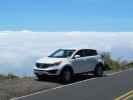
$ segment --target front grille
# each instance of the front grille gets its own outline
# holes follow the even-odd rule
[[[52,65],[50,64],[48,64],[36,63],[36,67],[39,68],[47,68]]]

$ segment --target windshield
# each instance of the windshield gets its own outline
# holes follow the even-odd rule
[[[68,50],[60,49],[56,51],[49,56],[47,57],[58,58],[66,58],[71,56],[75,50]]]

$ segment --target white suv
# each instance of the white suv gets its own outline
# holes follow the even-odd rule
[[[38,60],[36,63],[36,65],[33,69],[34,73],[37,77],[39,79],[43,78],[42,77],[42,76],[51,75],[58,76],[65,82],[71,82],[69,81],[73,78],[71,77],[76,74],[87,73],[91,72],[92,73],[96,76],[102,76],[103,74],[103,66],[104,62],[101,55],[98,54],[96,50],[90,49],[60,49],[58,50],[57,50],[49,56]]]

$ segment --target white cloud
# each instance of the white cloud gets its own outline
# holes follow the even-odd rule
[[[74,31],[76,32],[64,32],[64,35],[71,38],[75,38],[76,36],[76,38],[81,36],[82,35],[81,32],[77,31],[78,32]]]
[[[133,41],[130,41],[129,43],[131,48],[133,49]]]
[[[96,48],[99,50],[103,50],[111,52],[113,53],[115,57],[124,56],[128,59],[129,55],[131,60],[133,57],[132,55],[132,58],[130,53],[131,53],[133,49],[133,32],[34,32],[27,30],[24,30],[20,31],[1,31],[0,34],[0,48],[1,54],[0,59],[4,59],[0,61],[0,65],[3,66],[7,66],[8,63],[12,68],[12,69],[21,68],[21,70],[28,66],[31,68],[33,65],[31,64],[34,64],[35,58],[41,57],[48,54],[55,49],[60,48],[69,48],[73,47],[80,48],[78,47],[87,48]],[[122,51],[121,49],[126,49]],[[119,52],[119,56],[118,54]]]
[[[125,44],[123,45],[131,46],[132,39],[133,35],[133,32],[34,32],[26,30],[22,30],[24,31],[10,31],[0,32],[0,34],[5,34],[3,39],[1,40],[0,41],[1,42],[0,45],[10,47],[25,49],[36,48],[41,48],[46,46],[48,47],[53,46],[54,48],[56,45],[58,49],[58,46],[64,46],[64,44],[70,46],[68,45],[75,46],[84,46],[91,47],[106,48],[110,49],[115,46]],[[4,35],[0,35],[0,39],[2,36]]]
[[[24,32],[28,33],[29,32],[33,32],[30,30],[22,30],[19,32]]]
[[[0,32],[0,38],[7,36],[9,34],[6,32]]]

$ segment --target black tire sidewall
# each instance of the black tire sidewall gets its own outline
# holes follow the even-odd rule
[[[102,77],[103,75],[103,69],[102,65],[97,65],[94,72],[94,75],[98,77]],[[99,67],[102,72],[99,74],[98,70],[99,72]]]
[[[73,73],[70,69],[66,67],[66,68],[63,69],[60,75],[61,81],[64,83],[70,83],[72,80]],[[71,72],[70,73],[70,79],[68,80],[66,80],[65,76],[66,78],[65,73],[67,71]]]

